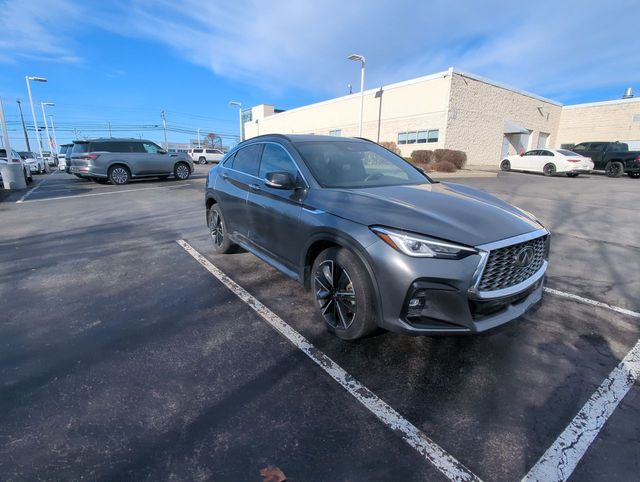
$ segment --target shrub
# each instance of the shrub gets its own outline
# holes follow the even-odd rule
[[[424,165],[428,164],[434,161],[434,155],[433,151],[429,150],[415,150],[411,152],[411,157],[414,163]]]
[[[462,169],[466,163],[467,159],[466,153],[462,151],[457,150],[445,149],[436,149],[434,152],[435,162],[447,162],[452,164],[458,169]]]
[[[437,161],[431,165],[434,171],[449,173],[456,172],[457,168],[456,167],[452,162],[446,161]]]
[[[401,155],[401,151],[395,141],[386,141],[384,142],[380,142],[379,144],[383,147],[393,152],[398,155]]]

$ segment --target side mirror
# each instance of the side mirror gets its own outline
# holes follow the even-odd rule
[[[167,154],[167,151],[162,149],[157,151],[159,154]]]
[[[293,189],[296,183],[294,177],[290,173],[286,172],[271,172],[267,173],[265,182],[267,186],[278,189]]]
[[[520,157],[523,157],[525,153],[523,152],[521,152],[520,155]]]

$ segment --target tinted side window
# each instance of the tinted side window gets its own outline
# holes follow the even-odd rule
[[[610,152],[626,152],[630,149],[628,149],[628,144],[624,143],[612,143],[607,147],[607,151]]]
[[[267,173],[274,172],[289,172],[294,178],[297,177],[297,169],[290,157],[283,147],[273,144],[265,144],[262,155],[259,172],[259,177],[265,179]]]
[[[193,149],[193,153],[202,153],[203,151],[203,149]]]
[[[74,145],[72,151],[73,154],[80,153],[80,154],[85,153],[89,151],[89,143],[84,142],[82,143],[74,143]]]
[[[232,167],[235,170],[255,176],[258,176],[258,164],[260,153],[262,149],[262,145],[258,144],[254,144],[243,148],[238,151],[237,152],[233,160]]]
[[[606,145],[605,143],[591,143],[590,148],[590,150],[598,151],[602,151],[605,149]]]
[[[589,150],[589,144],[587,143],[581,143],[574,146],[573,146],[572,150],[577,152],[578,151],[584,151]]]

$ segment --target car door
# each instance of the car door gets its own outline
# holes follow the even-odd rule
[[[583,156],[590,158],[594,163],[594,169],[603,170],[604,166],[602,161],[604,152],[604,143],[592,142],[590,143],[581,143],[574,146],[571,150]]]
[[[251,185],[258,185],[258,168],[263,144],[251,144],[236,151],[233,155],[226,159],[223,165],[219,166],[219,173],[216,180],[215,189],[225,221],[227,232],[240,241],[246,241],[249,230],[249,223],[247,209],[247,200]]]
[[[536,162],[534,158],[538,151],[536,150],[526,151],[521,157],[520,155],[519,169],[526,170],[535,170],[535,162]]]
[[[267,142],[264,146],[261,158],[257,185],[252,186],[248,197],[247,204],[249,216],[249,241],[270,257],[283,264],[287,268],[295,272],[300,258],[300,250],[304,243],[301,237],[305,236],[297,228],[302,208],[302,203],[306,193],[306,184],[299,171],[296,164],[288,150],[280,144]],[[288,172],[296,181],[297,188],[287,189],[282,189],[269,186],[266,182],[267,173]]]
[[[173,164],[171,156],[167,153],[159,146],[152,142],[146,141],[142,143],[145,155],[144,161],[146,174],[165,174],[173,172]]]
[[[533,170],[537,172],[543,172],[544,166],[549,163],[554,163],[557,169],[559,167],[556,162],[554,162],[554,155],[551,151],[543,149],[536,150],[536,155],[532,157]]]

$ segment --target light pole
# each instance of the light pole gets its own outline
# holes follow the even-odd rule
[[[166,115],[164,110],[162,111],[161,112],[162,121],[164,136],[164,150],[168,152],[168,145],[166,129]]]
[[[38,146],[41,159],[44,161],[44,158],[42,150],[42,146],[39,132],[38,128],[36,115],[31,92],[30,85],[30,81],[41,82],[47,82],[47,79],[42,77],[26,76],[25,78],[27,87],[28,95],[34,123],[34,127]],[[48,163],[45,162],[45,171],[48,171]]]
[[[349,60],[356,61],[361,61],[361,81],[360,92],[361,96],[360,103],[360,114],[359,133],[359,137],[363,136],[362,135],[363,113],[364,86],[365,72],[365,57],[361,55],[357,54],[353,54],[348,57]]]
[[[23,111],[22,113],[21,103],[20,99],[16,99],[18,106],[20,114],[22,126],[24,134],[27,151],[31,151],[29,140],[24,120]]]
[[[47,143],[49,147],[50,157],[50,159],[53,159],[54,149],[53,150],[52,140],[49,131],[46,113],[45,108],[45,106],[55,106],[55,104],[51,102],[41,102],[41,107],[45,126],[45,130],[47,138]]]
[[[231,101],[230,103],[229,101],[229,105],[238,106],[239,110],[239,117],[240,137],[240,141],[241,143],[244,139],[244,128],[242,120],[242,104],[239,102],[235,101]]]
[[[198,128],[197,131],[197,136],[198,148],[201,148],[200,135],[200,128]]]

